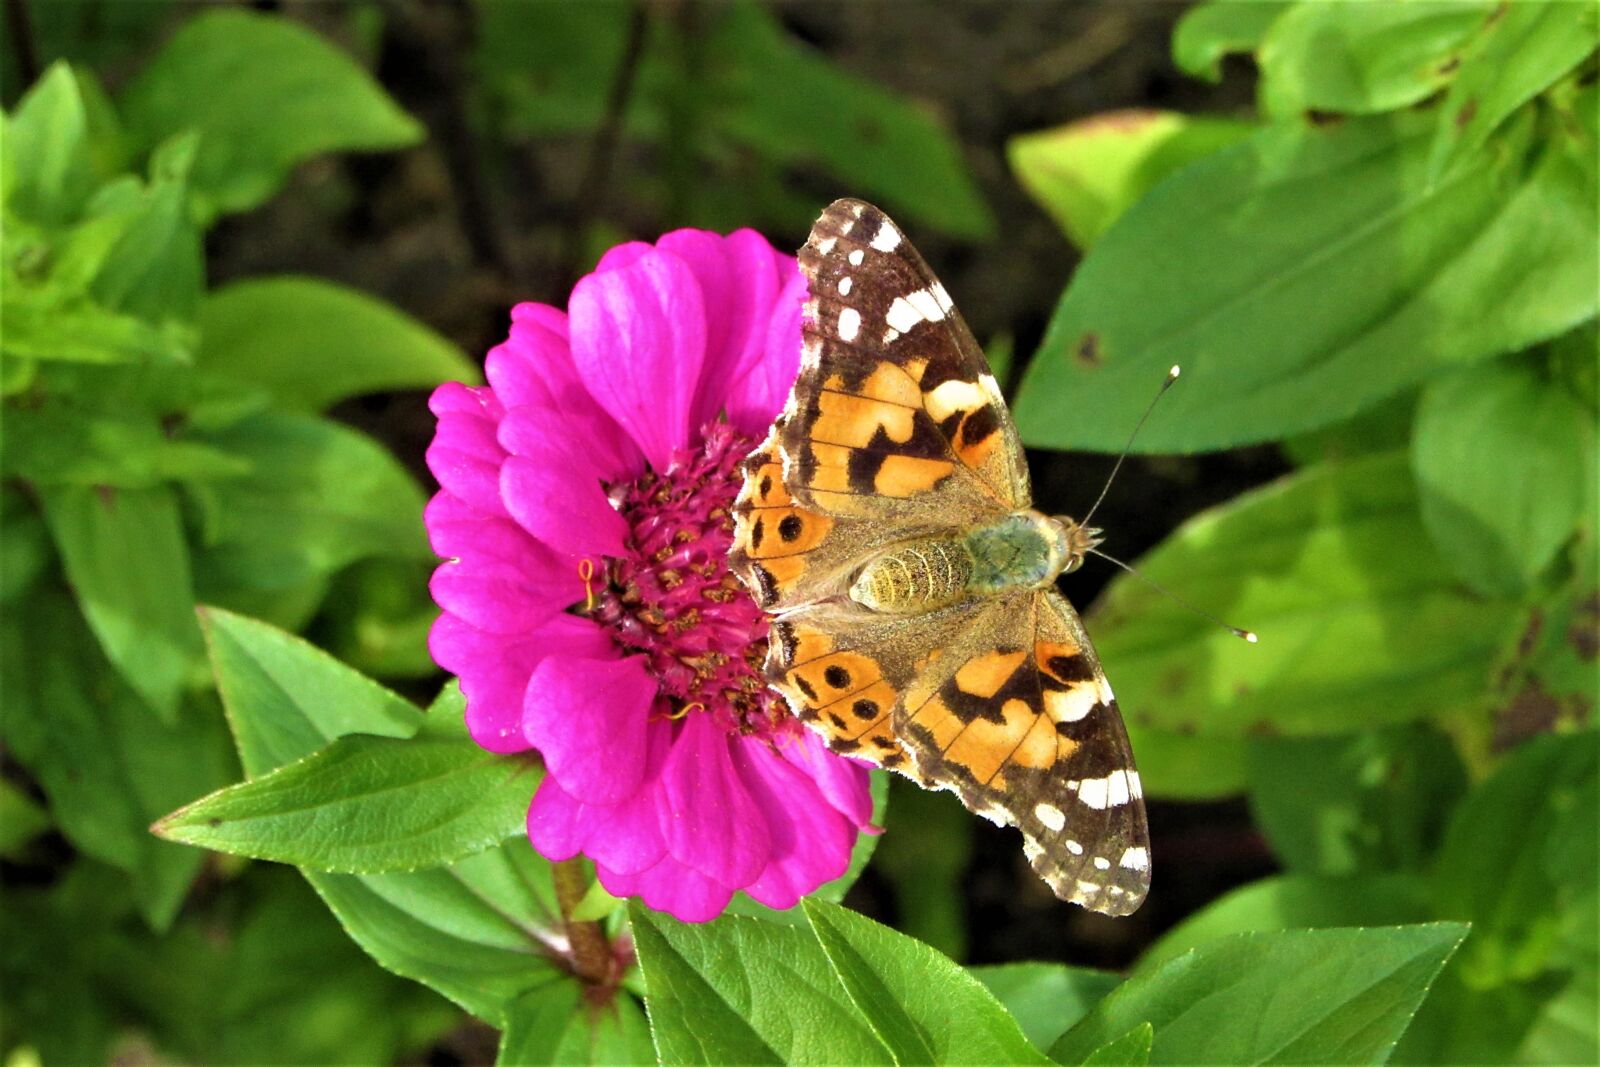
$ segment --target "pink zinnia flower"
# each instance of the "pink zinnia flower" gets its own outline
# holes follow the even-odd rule
[[[795,262],[748,229],[729,236],[686,230],[612,249],[574,289],[567,312],[531,302],[514,308],[510,337],[487,356],[488,388],[444,384],[430,400],[439,425],[426,459],[442,488],[427,507],[426,524],[441,564],[430,587],[443,612],[430,636],[434,659],[461,678],[473,738],[493,752],[538,749],[548,770],[529,809],[528,837],[548,859],[590,856],[605,887],[691,922],[714,918],[740,888],[769,907],[785,908],[846,869],[857,832],[869,824],[871,805],[864,767],[829,753],[761,680],[768,625],[726,564],[741,460],[765,434],[797,372],[804,287]]]

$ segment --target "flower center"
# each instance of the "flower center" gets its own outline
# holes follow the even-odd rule
[[[595,575],[596,592],[590,617],[607,627],[620,646],[645,654],[674,717],[697,711],[710,712],[732,732],[767,735],[790,732],[796,724],[781,697],[768,688],[761,673],[767,650],[768,621],[726,563],[735,524],[730,510],[743,478],[739,466],[756,442],[719,421],[705,428],[701,447],[676,450],[665,472],[648,471],[631,483],[611,486],[610,497],[630,526],[626,557],[605,559],[603,575]]]

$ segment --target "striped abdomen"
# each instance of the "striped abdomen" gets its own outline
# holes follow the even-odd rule
[[[852,584],[849,595],[855,601],[875,611],[893,614],[911,614],[928,612],[953,603],[966,597],[974,569],[974,558],[965,538],[951,537],[912,542],[887,551],[867,565]]]

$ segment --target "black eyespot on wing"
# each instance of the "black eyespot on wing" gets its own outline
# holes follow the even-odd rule
[[[764,518],[758,517],[752,525],[750,537],[750,542],[752,549],[759,549],[764,539]]]
[[[783,541],[792,542],[798,538],[803,531],[804,523],[797,515],[791,514],[784,517],[779,523],[778,532]]]
[[[851,681],[851,676],[848,670],[838,665],[830,665],[824,672],[824,680],[833,690],[842,690],[847,688]]]
[[[874,721],[881,716],[877,702],[867,699],[861,699],[854,702],[852,709],[853,714],[864,721]]]

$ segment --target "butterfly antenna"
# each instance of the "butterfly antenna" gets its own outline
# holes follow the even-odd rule
[[[1258,636],[1255,632],[1230,625],[1214,615],[1199,608],[1124,562],[1094,548],[1089,548],[1088,553],[1108,561],[1133,576],[1137,578],[1180,605],[1227,630],[1235,636],[1253,644],[1258,642]]]
[[[1173,365],[1164,381],[1137,422],[1103,487],[1101,492],[1081,524],[1087,527],[1091,518],[1105,498],[1135,439],[1159,400],[1178,378],[1180,374],[1180,366]]]

